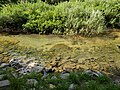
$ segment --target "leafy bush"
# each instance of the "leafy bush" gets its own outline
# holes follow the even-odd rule
[[[59,3],[56,6],[47,4],[41,1],[37,1],[36,3],[29,3],[29,2],[14,4],[3,6],[0,11],[0,27],[4,28],[8,28],[13,31],[17,30],[20,31],[21,29],[22,33],[25,29],[26,30],[33,33],[48,34],[81,34],[87,36],[95,35],[101,33],[105,31],[106,27],[119,28],[120,28],[120,12],[119,14],[120,8],[120,4],[118,0],[79,0],[75,2],[74,1],[68,2]]]
[[[38,32],[42,34],[50,34],[55,33],[53,34],[58,33],[56,34],[61,33],[62,33],[62,28],[63,24],[62,24],[64,21],[64,16],[57,8],[51,7],[53,8],[49,8],[44,11],[40,11],[38,8],[38,12],[37,12],[35,16],[35,14],[31,15],[29,19],[29,20],[26,24],[22,25],[27,29],[31,30],[35,30],[32,32],[36,31],[34,32]],[[32,16],[34,17],[32,18],[31,16]]]
[[[0,5],[1,7],[4,3],[5,4],[9,3],[9,0],[0,0]]]
[[[105,30],[104,20],[104,16],[102,14],[99,10],[90,9],[90,10],[87,8],[85,8],[86,4],[82,3],[79,3],[79,5],[76,1],[76,3],[74,3],[71,7],[68,12],[68,14],[69,12],[68,17],[65,24],[68,31],[68,33],[79,34],[79,33],[85,35],[89,35],[97,33],[96,34],[103,32],[103,30]]]
[[[14,30],[21,29],[22,28],[22,24],[26,23],[28,15],[27,17],[27,14],[23,14],[25,9],[23,8],[25,8],[27,4],[25,6],[25,3],[23,7],[23,4],[18,4],[20,5],[10,5],[4,6],[2,10],[1,9],[0,18],[0,26],[2,26],[4,28],[10,28],[11,30],[14,29]]]

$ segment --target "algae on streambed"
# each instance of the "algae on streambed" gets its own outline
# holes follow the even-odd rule
[[[28,56],[29,57],[36,57],[40,62],[44,62],[46,67],[51,68],[57,72],[61,72],[65,70],[82,70],[87,69],[98,70],[103,72],[107,74],[111,74],[113,73],[119,75],[120,75],[120,69],[119,71],[120,63],[120,47],[119,49],[120,41],[120,32],[113,32],[112,34],[116,36],[117,34],[117,38],[109,36],[88,38],[77,36],[66,36],[42,35],[10,35],[4,36],[6,35],[0,35],[0,60],[4,62],[9,61],[13,54],[24,55]]]

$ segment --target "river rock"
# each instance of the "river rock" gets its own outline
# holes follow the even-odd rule
[[[0,87],[5,87],[10,85],[10,81],[8,80],[2,80],[4,81],[0,81]]]
[[[51,79],[57,79],[57,77],[56,76],[52,76]]]
[[[35,79],[27,79],[27,84],[32,85],[37,85],[38,83],[39,82]]]
[[[32,68],[36,66],[38,66],[40,65],[36,62],[32,62],[28,64],[27,67],[28,68]]]
[[[6,74],[2,74],[1,76],[0,74],[0,80],[2,80],[5,75],[6,77]]]
[[[46,70],[43,70],[43,76],[40,78],[43,79],[47,77],[47,73]]]
[[[56,88],[55,87],[55,85],[51,84],[49,84],[49,88],[52,89]]]
[[[69,90],[75,90],[76,89],[76,85],[74,84],[70,84],[70,85],[68,89]]]
[[[0,68],[4,68],[10,65],[7,63],[2,63],[0,66]]]
[[[97,71],[88,70],[84,72],[86,73],[86,74],[93,77],[94,76],[98,77],[103,76],[103,74]]]
[[[70,75],[69,73],[61,73],[60,77],[63,79],[67,79]]]
[[[42,72],[44,68],[45,67],[39,66],[35,66],[32,68],[32,72]]]

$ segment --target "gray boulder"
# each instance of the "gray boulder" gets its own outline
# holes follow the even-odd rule
[[[86,72],[85,70],[85,74],[86,74],[93,77],[93,76],[98,77],[103,76],[103,74],[98,71],[87,70]]]
[[[67,79],[70,75],[69,73],[61,73],[60,77],[63,79]]]
[[[0,68],[4,68],[10,65],[7,63],[2,63],[0,66]]]
[[[69,90],[75,90],[76,89],[76,85],[74,84],[70,84],[70,85],[68,89]]]
[[[10,81],[8,80],[2,80],[4,81],[0,81],[0,88],[3,87],[9,86],[10,85]]]

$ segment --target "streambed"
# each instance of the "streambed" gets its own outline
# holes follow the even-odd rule
[[[120,65],[120,32],[112,32],[112,34],[107,36],[99,37],[87,38],[79,36],[65,36],[45,35],[37,35],[33,34],[29,35],[0,35],[0,58],[1,62],[8,62],[12,57],[16,58],[21,56],[24,57],[23,60],[30,58],[35,58],[35,60],[40,61],[38,62],[48,68],[52,68],[55,72],[61,72],[65,70],[71,71],[72,70],[83,70],[90,69],[103,72],[107,74],[114,74],[119,75],[120,71],[119,69]]]

